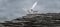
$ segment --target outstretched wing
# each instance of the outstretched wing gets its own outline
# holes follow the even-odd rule
[[[31,11],[25,8],[22,9],[27,13],[30,13]]]
[[[26,12],[27,12],[27,9],[25,8],[22,9]]]
[[[34,8],[37,4],[37,2],[35,2],[32,7],[31,9],[35,9]]]

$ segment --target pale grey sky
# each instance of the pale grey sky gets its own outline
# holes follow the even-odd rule
[[[56,13],[54,12],[60,12],[60,0],[0,0],[0,16],[3,17],[1,16],[6,17],[11,17],[8,19],[13,19],[17,17],[19,17],[26,14],[26,12],[21,8],[27,8],[27,9],[31,8],[34,2],[37,1],[38,1],[38,3],[36,7],[33,9],[40,11],[40,13],[52,12]]]

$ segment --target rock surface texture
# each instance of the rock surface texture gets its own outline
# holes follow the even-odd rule
[[[10,21],[5,21],[4,23],[0,23],[0,27],[60,27],[60,13],[48,13],[44,14],[28,14],[25,16],[20,17],[12,20]]]

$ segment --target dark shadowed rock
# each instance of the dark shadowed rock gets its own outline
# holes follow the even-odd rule
[[[53,27],[60,26],[60,13],[48,13],[46,14],[28,14],[25,16],[20,17],[12,20],[10,21],[5,21],[5,23],[0,23],[1,24],[5,27],[8,27],[6,26],[11,27]]]

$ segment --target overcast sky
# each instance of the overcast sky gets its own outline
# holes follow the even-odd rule
[[[38,1],[38,3],[36,7],[33,9],[41,12],[39,13],[43,13],[52,12],[56,13],[60,12],[60,0],[0,0],[0,16],[3,17],[1,16],[6,17],[11,17],[8,19],[13,19],[17,17],[19,17],[26,14],[26,13],[23,9],[23,8],[30,9],[34,3],[34,2]]]

